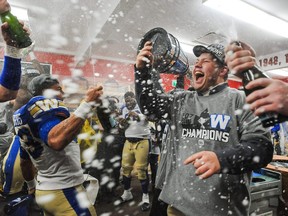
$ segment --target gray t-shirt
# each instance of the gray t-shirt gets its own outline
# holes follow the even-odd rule
[[[141,108],[150,114],[160,117],[165,114],[169,119],[171,128],[167,135],[165,156],[161,155],[160,160],[164,160],[165,166],[162,166],[162,176],[158,176],[158,183],[162,184],[162,191],[160,195],[160,199],[178,209],[186,215],[200,216],[205,215],[226,215],[248,215],[250,199],[249,188],[251,177],[251,170],[256,167],[265,166],[272,156],[273,152],[273,147],[270,140],[269,131],[262,127],[260,121],[252,121],[255,117],[251,111],[243,109],[245,102],[245,97],[244,92],[229,88],[226,84],[220,85],[209,94],[202,96],[195,92],[186,91],[177,93],[173,96],[161,93],[161,94],[155,92],[152,86],[147,85],[143,86],[140,79],[136,84],[137,93],[141,106]],[[201,151],[212,151],[216,153],[222,167],[220,174],[215,174],[207,179],[203,180],[195,175],[195,169],[193,165],[183,165],[184,160],[193,154]],[[254,158],[259,159],[259,163],[254,163]],[[225,170],[228,170],[230,174],[226,174]],[[164,104],[161,108],[161,103]]]
[[[0,104],[0,123],[2,123],[6,125],[7,127],[6,132],[5,132],[2,134],[0,134],[0,161],[1,163],[3,159],[6,154],[11,143],[14,135],[14,133],[13,118],[12,118],[14,110],[13,109],[13,104],[9,101],[1,103]]]

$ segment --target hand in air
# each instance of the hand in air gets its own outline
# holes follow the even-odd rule
[[[101,97],[103,94],[103,87],[101,86],[97,86],[95,87],[91,87],[87,90],[86,95],[84,100],[87,102],[94,102],[98,104],[101,103]]]
[[[148,66],[148,67],[152,65],[153,63],[153,57],[152,52],[151,52],[153,47],[152,46],[152,42],[148,41],[144,44],[144,47],[142,48],[137,56],[136,61],[136,68],[139,69],[143,69],[143,68]]]

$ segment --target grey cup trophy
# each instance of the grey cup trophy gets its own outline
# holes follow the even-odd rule
[[[154,57],[154,61],[152,66],[157,72],[162,73],[182,75],[186,74],[189,68],[188,60],[181,48],[178,40],[171,34],[162,28],[157,27],[152,29],[145,34],[139,44],[138,49],[138,53],[142,49],[147,41],[151,41],[153,47],[152,52]]]

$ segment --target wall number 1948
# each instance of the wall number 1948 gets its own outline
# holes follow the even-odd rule
[[[259,66],[267,69],[268,70],[272,69],[276,69],[288,67],[288,54],[287,50],[281,52],[268,55],[258,58],[258,62]]]
[[[278,56],[274,56],[274,57],[259,59],[259,63],[261,67],[264,67],[276,65],[280,65],[281,63],[280,61],[279,63]],[[286,61],[288,60],[286,56]]]

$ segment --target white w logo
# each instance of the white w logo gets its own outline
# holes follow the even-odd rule
[[[226,129],[227,125],[231,118],[230,116],[218,114],[212,114],[211,116],[210,114],[211,120],[211,126],[212,128],[216,128],[221,127],[219,128],[223,130]]]
[[[35,103],[44,111],[47,111],[52,108],[56,108],[59,107],[59,104],[57,99],[43,99],[45,100],[40,100]]]

